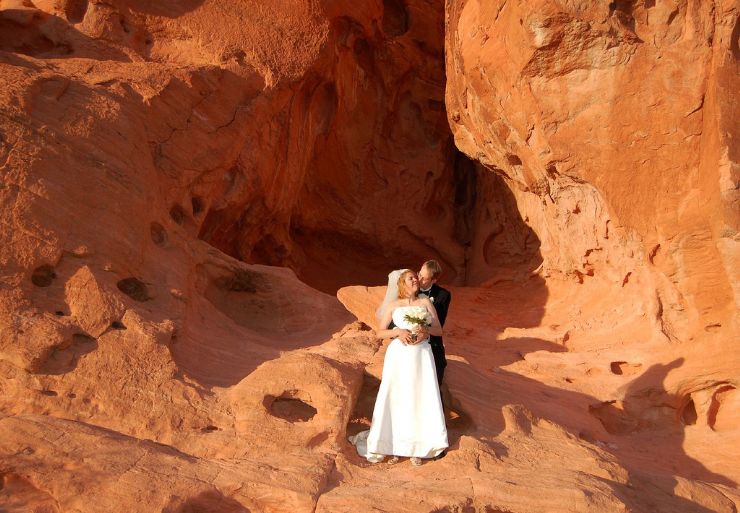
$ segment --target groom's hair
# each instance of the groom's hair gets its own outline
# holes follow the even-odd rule
[[[411,270],[404,270],[399,277],[397,282],[399,299],[404,299],[410,296],[409,292],[406,288],[405,282],[404,280],[407,275],[415,272]]]
[[[442,272],[442,269],[438,261],[434,260],[428,260],[421,266],[427,268],[430,272],[434,280],[438,279]]]

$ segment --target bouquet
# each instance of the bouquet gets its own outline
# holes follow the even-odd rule
[[[410,312],[404,315],[404,321],[415,326],[431,327],[431,315],[429,311],[424,307],[409,307]],[[417,334],[412,332],[412,339],[416,341]]]

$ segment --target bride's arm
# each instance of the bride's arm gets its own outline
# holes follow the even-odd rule
[[[392,338],[399,338],[402,342],[407,343],[411,342],[411,331],[400,328],[388,329],[387,328],[390,324],[393,310],[395,305],[392,303],[387,306],[379,325],[385,328],[376,331],[376,336],[381,339]]]

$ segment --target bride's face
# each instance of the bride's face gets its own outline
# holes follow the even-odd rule
[[[416,273],[408,273],[404,279],[404,284],[406,289],[411,295],[415,295],[419,288],[419,280]]]

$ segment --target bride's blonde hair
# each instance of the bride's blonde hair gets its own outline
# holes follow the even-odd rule
[[[404,283],[405,277],[409,274],[415,274],[415,272],[411,270],[407,270],[400,274],[397,282],[399,299],[404,299],[410,296],[406,288],[405,281]]]

